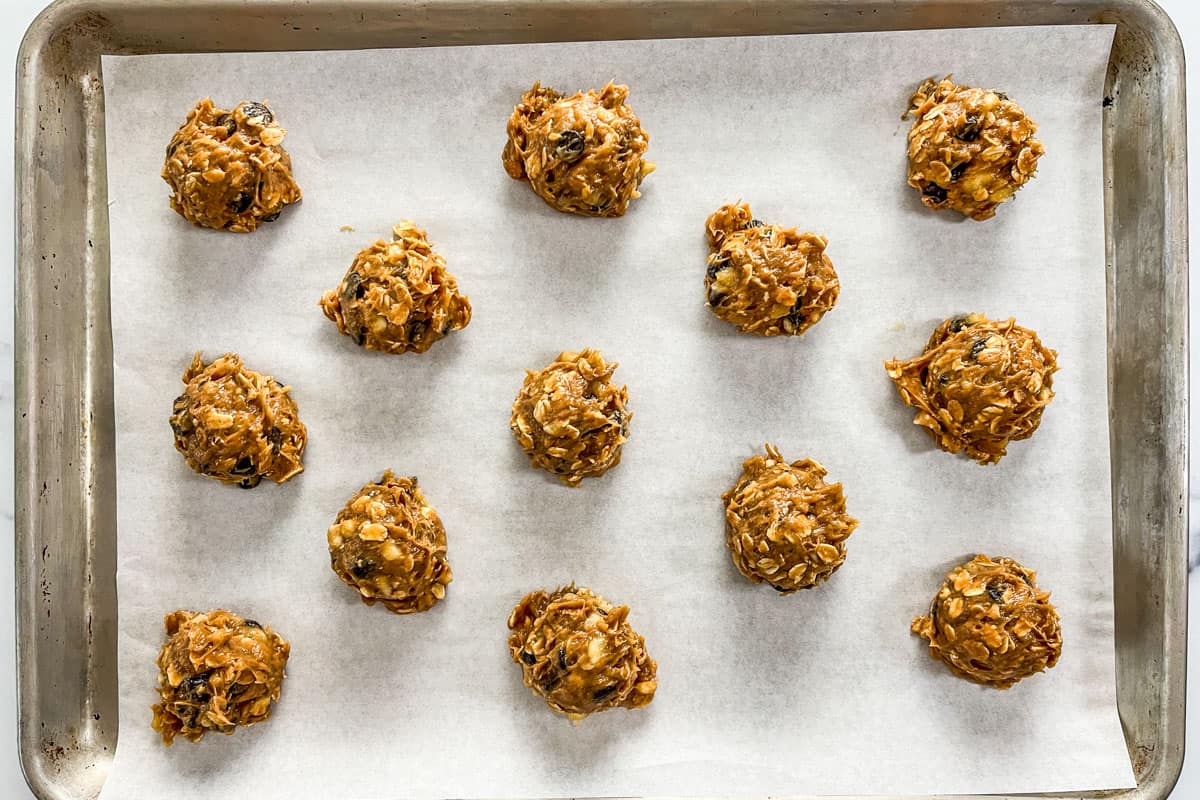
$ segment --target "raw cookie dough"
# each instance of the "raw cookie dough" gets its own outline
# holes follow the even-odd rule
[[[162,176],[172,189],[171,207],[187,220],[201,226],[238,232],[254,231],[261,223],[275,220],[286,205],[299,202],[302,193],[292,177],[290,156],[281,144],[286,132],[275,122],[272,112],[262,103],[245,101],[231,111],[215,108],[211,100],[207,98],[197,103],[168,145]]]
[[[446,268],[445,259],[431,247],[424,231],[407,219],[393,227],[391,242],[380,240],[360,251],[336,290],[327,291],[319,302],[325,316],[335,323],[339,331],[352,337],[356,343],[367,349],[391,353],[424,352],[450,332],[465,328],[471,319],[471,307],[468,297],[459,293],[457,280]]]
[[[512,179],[527,180],[535,192],[557,210],[588,216],[613,217],[624,215],[630,201],[640,196],[638,189],[641,182],[656,166],[643,158],[649,138],[626,102],[628,86],[608,84],[601,92],[579,92],[569,97],[535,83],[514,109],[507,126],[508,139],[502,154],[503,165]]]
[[[223,610],[196,613],[180,610],[166,616],[164,620],[167,637],[157,661],[159,671],[157,687],[161,702],[154,705],[152,727],[161,734],[163,743],[169,747],[177,735],[198,742],[209,729],[232,735],[236,727],[264,721],[269,717],[272,703],[278,701],[290,648],[286,640],[257,622]]]
[[[927,79],[909,100],[909,112],[915,119],[908,136],[908,183],[922,192],[922,202],[931,209],[953,209],[975,220],[985,220],[994,216],[996,208],[1034,176],[1038,159],[1045,153],[1042,143],[1034,137],[1037,127],[1020,106],[1002,93],[956,85],[948,76],[940,82]]]
[[[577,486],[584,477],[598,477],[620,462],[622,446],[627,440],[632,413],[626,407],[628,396],[627,387],[618,387],[610,381],[618,363],[606,363],[600,351],[585,348],[582,352],[564,351],[548,366],[537,372],[527,371],[523,385],[514,402],[509,427],[534,466],[552,473],[568,486]]]
[[[393,613],[404,614],[427,610],[444,597],[453,576],[447,559],[445,530],[437,512],[429,505],[413,477],[397,477],[388,469],[378,481],[366,484],[342,508],[327,533],[332,569],[342,581],[358,591],[363,602],[369,606],[378,601]]]
[[[1061,653],[1062,639],[1058,613],[1049,601],[1050,593],[1036,587],[1036,574],[1009,558],[992,559],[981,554],[950,572],[931,605],[929,615],[915,618],[910,629],[930,642],[930,656],[944,662],[950,670],[961,677],[1000,689],[1008,688],[1025,678],[1055,666]]]
[[[554,710],[577,722],[592,713],[618,707],[637,708],[650,704],[657,688],[656,663],[646,652],[644,639],[634,631],[626,619],[630,609],[626,606],[614,607],[602,597],[585,588],[577,588],[572,584],[552,592],[534,591],[525,596],[512,612],[508,621],[510,655],[522,670],[524,683]]]
[[[846,556],[845,541],[857,527],[859,521],[847,515],[841,483],[825,483],[827,470],[810,458],[787,464],[774,445],[766,444],[766,456],[754,456],[743,463],[743,471],[735,485],[721,497],[725,503],[726,539],[734,564],[743,575],[754,583],[766,582],[782,595],[813,587],[828,579],[843,563]]]
[[[890,360],[884,364],[905,403],[917,409],[914,423],[926,427],[939,447],[950,453],[964,452],[981,464],[997,463],[1005,454],[1008,442],[1029,438],[1039,426],[1045,408],[1053,397],[1052,376],[1057,369],[1056,352],[1044,346],[1034,331],[1016,325],[1013,319],[992,321],[978,313],[946,320],[934,331],[922,355],[907,361]]]
[[[265,477],[280,484],[304,470],[301,459],[306,443],[307,429],[299,419],[297,406],[289,395],[290,387],[281,385],[273,378],[245,368],[239,355],[228,353],[205,366],[198,352],[188,369],[183,373],[184,391],[174,402],[170,421],[176,447],[193,470],[226,483],[252,489]]]
[[[740,332],[768,336],[803,334],[835,306],[839,292],[839,281],[830,258],[825,254],[826,239],[813,233],[797,233],[795,229],[766,224],[752,218],[748,204],[727,204],[706,218],[706,230],[712,253],[708,258],[705,284],[707,304],[716,316],[736,326]]]

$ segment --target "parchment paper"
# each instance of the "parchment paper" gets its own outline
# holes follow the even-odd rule
[[[119,484],[120,746],[103,798],[516,797],[1065,791],[1133,785],[1115,705],[1101,161],[1101,92],[1111,27],[1052,28],[330,53],[105,58]],[[1055,398],[1037,435],[989,469],[935,450],[884,375],[884,358],[916,355],[939,319],[972,309],[1032,326],[1060,355]],[[624,219],[583,219],[555,213],[499,163],[508,112],[534,79],[569,90],[625,81],[659,167]],[[626,605],[660,667],[660,691],[647,711],[610,711],[573,727],[528,693],[506,651],[506,615],[524,592],[576,580]],[[964,82],[1006,90],[1038,121],[1047,152],[1035,180],[983,225],[924,209],[905,181],[905,101],[922,78],[952,72]],[[268,724],[164,750],[149,725],[164,612],[227,606],[273,625],[293,643],[282,700]],[[1013,556],[1035,569],[1062,612],[1066,646],[1059,667],[1003,693],[953,678],[909,631],[949,567],[979,552]],[[767,440],[791,459],[815,457],[844,485],[850,512],[861,520],[844,567],[821,589],[785,598],[741,578],[727,557],[720,495]],[[165,145],[193,101],[208,94],[227,107],[241,99],[268,99],[284,126],[305,201],[251,236],[194,229],[171,211],[159,173]],[[251,366],[291,384],[310,435],[304,475],[246,492],[193,475],[173,448],[167,417],[193,351],[238,351]],[[843,286],[838,307],[802,339],[740,336],[703,307],[704,216],[741,197],[758,217],[824,233]],[[322,317],[316,304],[356,254],[403,216],[424,225],[476,308],[470,327],[417,358],[363,352]],[[346,498],[386,468],[417,476],[445,521],[455,581],[434,611],[405,618],[366,606],[330,571],[324,531]],[[573,491],[530,469],[506,425],[524,370],[586,345],[619,360],[635,414],[620,468]]]

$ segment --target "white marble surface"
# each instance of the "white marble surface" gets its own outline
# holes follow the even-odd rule
[[[13,211],[12,207],[13,139],[11,133],[0,136],[0,241],[8,244],[0,250],[0,435],[0,529],[11,550],[13,510],[13,266]],[[22,800],[32,797],[24,782],[17,759],[14,666],[13,559],[0,556],[0,672],[0,797]],[[3,0],[0,4],[0,63],[10,65],[0,83],[0,131],[13,131],[13,67],[22,32],[46,2],[42,0]],[[1158,0],[1176,21],[1189,54],[1200,50],[1200,5],[1193,0]],[[1200,740],[1200,632],[1200,624],[1194,626],[1189,643],[1189,693],[1188,732]],[[1172,800],[1200,797],[1200,748],[1196,748],[1196,755],[1188,759]],[[1200,205],[1200,149],[1198,133],[1189,147],[1190,174],[1189,179],[1194,209]],[[1191,491],[1193,552],[1200,552],[1200,493],[1194,478]],[[1191,575],[1190,611],[1194,620],[1200,620],[1200,570]],[[1200,325],[1200,280],[1192,285],[1193,333]],[[1200,85],[1200,69],[1193,58],[1188,65],[1188,83],[1195,99]],[[1189,114],[1189,129],[1200,132],[1200,102],[1194,99]],[[1200,375],[1200,347],[1192,352],[1192,375]],[[1193,411],[1192,444],[1200,443],[1200,425],[1195,424],[1198,415]],[[1200,229],[1192,222],[1193,240]],[[1194,211],[1192,220],[1200,219]]]

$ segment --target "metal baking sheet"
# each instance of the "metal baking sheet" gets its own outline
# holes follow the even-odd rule
[[[1118,696],[1139,786],[1128,796],[1163,797],[1182,761],[1183,599],[1186,537],[1184,501],[1186,350],[1181,52],[1168,21],[1148,3],[1074,4],[1071,9],[1048,3],[892,4],[879,9],[868,4],[766,3],[736,15],[736,3],[556,3],[452,5],[415,3],[309,5],[300,11],[280,4],[213,4],[182,14],[175,3],[150,2],[132,9],[116,3],[60,3],[35,23],[22,51],[18,144],[19,244],[18,371],[18,561],[22,758],[33,785],[43,797],[94,796],[102,782],[115,743],[115,517],[112,466],[112,361],[108,335],[107,226],[98,53],[407,46],[459,43],[805,32],[1067,22],[1105,22],[1118,24],[1106,95],[1112,100],[1105,114],[1106,227],[1109,262],[1109,333]]]

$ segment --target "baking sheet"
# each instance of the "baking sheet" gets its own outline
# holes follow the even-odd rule
[[[105,57],[118,454],[121,739],[103,797],[555,797],[1022,792],[1128,787],[1134,783],[1115,707],[1100,104],[1112,27],[1094,26],[319,53]],[[1060,352],[1055,398],[1037,435],[989,469],[935,451],[883,373],[883,359],[916,354],[939,319],[969,310],[1016,317]],[[508,111],[533,79],[568,90],[625,81],[659,167],[625,218],[603,221],[562,216],[504,173],[499,161]],[[1033,183],[983,225],[927,211],[904,181],[905,101],[920,78],[952,71],[962,81],[1007,90],[1037,119],[1048,152]],[[632,607],[631,619],[659,663],[660,690],[648,710],[606,712],[574,727],[530,695],[505,650],[507,613],[524,592],[573,580]],[[162,615],[175,608],[229,607],[271,624],[293,642],[283,699],[268,724],[164,750],[149,724]],[[821,589],[784,598],[740,578],[724,550],[720,496],[766,440],[790,458],[816,457],[844,484],[850,512],[861,520],[844,567]],[[952,678],[908,631],[949,567],[977,552],[1014,556],[1036,570],[1062,613],[1066,648],[1057,668],[1002,693]],[[284,127],[305,201],[251,236],[193,229],[169,209],[159,173],[164,146],[193,101],[207,95],[228,106],[243,98],[268,99]],[[244,492],[192,475],[172,448],[167,415],[194,350],[213,356],[230,349],[291,386],[311,435],[302,477]],[[739,336],[703,307],[704,217],[719,205],[742,197],[758,217],[824,233],[843,286],[838,307],[800,340]],[[359,250],[405,216],[426,227],[476,309],[471,325],[417,358],[366,353],[338,334],[315,306]],[[417,475],[445,521],[455,581],[434,611],[406,618],[364,606],[330,571],[323,533],[345,498],[386,468]],[[524,370],[586,345],[618,360],[634,413],[631,438],[617,470],[574,491],[529,468],[506,425]]]

